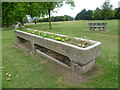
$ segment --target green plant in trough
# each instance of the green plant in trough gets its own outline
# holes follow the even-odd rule
[[[33,34],[38,35],[42,37],[51,39],[64,42],[69,43],[75,45],[79,47],[85,48],[94,44],[95,43],[93,43],[89,41],[81,40],[77,40],[73,38],[64,36],[57,35],[44,32],[37,31],[33,30],[29,30],[24,28],[20,28],[19,30],[27,32]]]

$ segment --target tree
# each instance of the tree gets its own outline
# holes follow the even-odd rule
[[[42,17],[40,16],[44,17],[47,13],[47,11],[46,11],[44,6],[45,2],[28,2],[27,4],[27,8],[26,9],[27,15],[28,15],[33,19],[35,17]]]
[[[14,16],[13,11],[14,7],[14,3],[10,2],[5,3],[7,2],[3,2],[2,5],[2,26],[6,25],[5,26],[7,27],[14,22]],[[12,18],[13,18],[13,19],[12,20]]]
[[[2,12],[0,12],[0,27],[3,27],[1,26],[2,24]],[[1,8],[2,4],[1,2],[0,5],[0,11],[2,11],[2,6]]]
[[[115,11],[114,18],[116,19],[120,19],[120,8],[115,8],[114,11]]]
[[[17,20],[17,21],[21,22],[22,25],[24,25],[24,22],[23,21],[27,14],[26,15],[26,11],[27,3],[25,2],[16,2],[18,3],[14,3],[16,4],[15,7],[14,11],[15,17]]]
[[[66,15],[62,16],[64,17],[64,21],[70,21],[74,19],[73,17]]]
[[[102,10],[97,7],[96,10],[93,11],[93,14],[92,18],[96,20],[102,20],[103,18],[102,14]]]
[[[43,10],[48,12],[46,13],[45,11],[46,15],[48,15],[49,25],[49,29],[52,29],[51,24],[51,13],[55,8],[59,8],[62,7],[63,3],[64,2],[48,2],[44,3],[43,7],[44,5],[44,9]],[[68,4],[73,7],[75,6],[74,3],[75,2],[66,2],[64,3]]]
[[[2,13],[3,20],[2,25],[4,25],[9,26],[9,25],[19,21],[20,22],[23,24],[24,24],[24,17],[25,19],[26,15],[30,15],[32,18],[35,17],[41,17],[41,16],[43,17],[48,15],[49,19],[49,26],[50,30],[52,28],[51,25],[51,13],[55,8],[60,7],[63,5],[63,2],[36,2],[38,3],[34,2],[3,2],[2,7],[3,5],[2,11],[3,15]],[[65,3],[72,5],[70,6],[74,6],[74,3],[72,2],[67,2]]]
[[[111,5],[109,0],[106,0],[101,7],[102,9],[102,13],[103,19],[110,19],[114,17],[114,13],[112,9],[113,6]]]
[[[88,10],[88,11],[85,9],[84,8],[81,12],[76,15],[75,20],[80,20],[78,19],[87,20],[91,20],[92,18],[92,10]]]
[[[2,5],[2,23],[3,27],[4,25],[8,27],[10,24],[14,24],[16,22],[21,22],[23,25],[23,20],[26,16],[26,3],[24,2],[3,2]]]
[[[44,8],[48,11],[47,12],[49,19],[48,18],[49,22],[49,29],[52,29],[51,24],[51,11],[57,6],[55,5],[60,5],[58,3],[52,2],[46,2],[45,4],[44,2],[44,6],[47,8]]]

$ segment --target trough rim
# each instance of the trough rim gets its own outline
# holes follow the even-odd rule
[[[101,45],[101,42],[91,40],[80,38],[74,37],[72,38],[79,39],[86,40],[91,42],[94,43],[94,44],[85,48],[84,48],[74,45],[68,43],[55,40],[47,38],[37,35],[26,32],[19,30],[14,30],[14,32],[18,32],[30,35],[36,37],[40,38],[51,41],[57,43],[68,46],[78,49],[83,50],[89,50],[99,45]],[[58,35],[62,35],[60,34],[55,34]],[[56,33],[52,33],[50,34],[54,34]],[[49,32],[48,32],[46,33],[51,33]],[[42,32],[44,32],[43,30]],[[65,34],[64,36],[66,36]],[[67,37],[69,37],[68,35]]]

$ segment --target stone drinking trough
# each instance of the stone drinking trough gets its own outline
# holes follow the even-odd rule
[[[94,41],[90,40],[86,40],[91,42],[93,43],[94,43],[94,44],[85,48],[80,47],[70,44],[63,42],[58,41],[51,39],[47,38],[43,38],[43,37],[33,34],[18,30],[14,30],[16,37],[18,45],[19,44],[25,43],[25,42],[29,41],[32,48],[32,51],[36,54],[38,54],[46,57],[57,62],[58,63],[72,69],[73,70],[80,73],[84,73],[88,71],[94,67],[95,65],[96,59],[99,55],[100,57],[100,51],[101,43],[99,42]],[[80,38],[75,38],[78,39],[82,39]],[[85,40],[87,39],[83,39]]]

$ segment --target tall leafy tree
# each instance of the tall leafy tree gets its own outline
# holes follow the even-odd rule
[[[14,4],[17,4],[13,7],[15,7],[14,12],[15,16],[17,20],[18,21],[22,23],[20,24],[24,24],[23,20],[26,16],[26,12],[27,14],[26,9],[27,3],[23,2],[18,2]]]
[[[62,7],[63,3],[64,2],[45,2],[43,6],[44,6],[44,9],[42,10],[47,11],[47,13],[45,12],[47,16],[48,14],[48,16],[49,20],[48,18],[49,22],[49,29],[52,29],[51,24],[51,13],[55,8],[59,8]],[[75,6],[74,3],[75,2],[66,2],[64,3],[68,4],[73,7]]]
[[[110,19],[114,17],[114,13],[112,9],[113,7],[113,5],[111,5],[109,0],[106,0],[101,7],[102,9],[102,15],[104,19]]]
[[[60,4],[55,2],[48,2],[44,3],[44,5],[45,9],[44,7],[45,10],[46,8],[47,14],[49,18],[48,21],[49,19],[49,29],[52,29],[51,24],[51,11],[55,10],[54,9],[55,7],[56,9],[56,7],[61,5],[61,2]]]
[[[32,2],[28,3],[27,8],[27,14],[31,16],[32,18],[36,16],[36,17],[40,17],[43,16],[41,17],[48,16],[49,25],[49,29],[51,29],[52,28],[51,23],[51,13],[55,8],[59,8],[62,7],[63,3],[64,2],[46,2],[32,3],[34,2],[30,3]],[[69,5],[74,6],[74,2],[66,2],[66,4],[71,4]]]
[[[2,5],[2,25],[9,26],[10,24],[14,24],[14,23],[19,21],[20,22],[23,24],[23,20],[25,16],[26,18],[26,5],[28,5],[24,2],[3,2]]]
[[[3,2],[2,5],[2,26],[4,26],[4,25],[8,27],[9,25],[10,24],[11,24],[15,21],[14,16],[14,11],[13,13],[14,7],[14,3],[10,2],[5,3],[7,2]]]
[[[52,12],[55,8],[60,7],[63,5],[62,2],[40,2],[34,3],[36,2],[30,2],[29,4],[28,2],[27,9],[27,14],[31,16],[33,18],[34,17],[38,17],[43,16],[41,17],[48,16],[49,18],[49,28],[51,29],[52,28],[51,25],[51,10]]]
[[[120,8],[115,8],[114,11],[115,11],[114,18],[116,19],[120,19]]]

